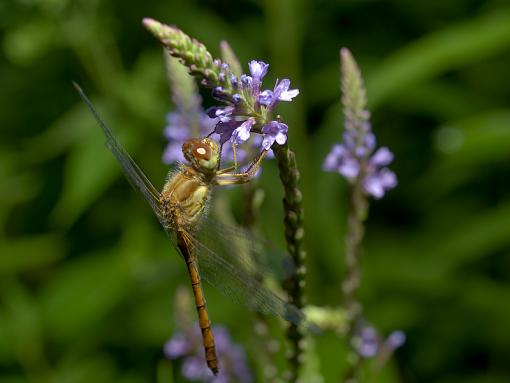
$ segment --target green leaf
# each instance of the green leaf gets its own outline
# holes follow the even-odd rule
[[[97,383],[108,383],[117,382],[115,367],[111,357],[103,354],[98,353],[93,356],[73,355],[62,358],[53,378],[51,383],[88,383],[92,382]]]
[[[469,20],[430,34],[412,43],[386,59],[377,66],[375,71],[367,76],[367,91],[371,107],[377,107],[392,97],[403,92],[407,89],[417,86],[422,82],[453,69],[466,66],[504,51],[509,50],[510,38],[510,9],[506,8]]]
[[[9,279],[3,278],[0,287],[0,300],[2,303],[0,317],[0,360],[6,360],[11,362],[12,358],[16,358],[29,368],[40,369],[45,363],[44,359],[42,331],[42,320],[37,302],[29,291],[20,283],[15,278]]]
[[[484,167],[491,166],[496,163],[502,163],[510,158],[510,110],[493,110],[483,114],[466,118],[462,120],[450,122],[439,128],[436,134],[436,148],[441,154],[427,172],[419,179],[414,187],[417,192],[424,195],[428,201],[432,201],[459,186],[479,177]]]
[[[42,307],[49,332],[52,338],[63,341],[68,341],[72,339],[87,337],[87,332],[101,323],[129,293],[131,282],[131,270],[125,267],[122,258],[109,253],[88,254],[82,258],[69,263],[52,277],[50,282],[44,288],[41,298]]]
[[[23,23],[19,24],[14,28],[8,31],[5,36],[3,42],[3,49],[6,56],[14,63],[21,66],[32,65],[61,41],[59,37],[57,25],[46,18],[38,17],[27,20]]]
[[[63,258],[65,254],[63,241],[61,236],[57,234],[42,234],[44,235],[27,236],[11,239],[6,239],[0,243],[0,275],[7,275],[45,266],[54,262],[59,259]]]
[[[174,375],[172,364],[172,362],[167,360],[162,359],[158,362],[157,369],[157,383],[173,383],[174,381],[173,375]]]

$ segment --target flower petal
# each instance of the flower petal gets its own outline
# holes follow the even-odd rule
[[[273,137],[269,135],[265,135],[262,142],[262,146],[265,150],[269,150],[272,145],[274,142],[275,141],[274,137]]]
[[[233,131],[230,139],[233,144],[235,145],[239,145],[248,140],[250,136],[250,132],[251,128],[255,123],[255,119],[253,118],[249,118]]]
[[[358,161],[354,158],[345,158],[341,163],[339,167],[339,173],[348,179],[351,180],[357,177],[360,171],[360,166]]]
[[[266,75],[269,64],[267,64],[262,61],[251,60],[248,65],[251,74],[254,79],[258,79],[259,81]]]
[[[386,147],[381,147],[374,153],[370,160],[372,164],[376,165],[377,166],[385,166],[389,165],[392,161],[394,157],[392,152]]]

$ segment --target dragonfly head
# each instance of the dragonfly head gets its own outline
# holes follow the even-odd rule
[[[216,172],[219,163],[220,151],[218,143],[210,138],[193,138],[184,142],[182,149],[184,157],[190,162],[193,168],[200,172],[211,173]]]

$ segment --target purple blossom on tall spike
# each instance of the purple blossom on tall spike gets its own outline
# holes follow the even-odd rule
[[[268,71],[269,64],[265,63],[262,61],[260,61],[253,60],[248,63],[249,68],[252,78],[258,81],[261,81],[263,77],[267,74],[267,69]]]
[[[241,103],[242,99],[242,96],[239,94],[237,93],[232,96],[232,100],[234,104],[238,104]]]
[[[236,75],[232,74],[231,75],[231,84],[233,88],[237,88],[239,81]]]
[[[273,92],[273,99],[270,105],[274,105],[278,101],[290,101],[300,93],[298,89],[289,89],[290,85],[290,79],[284,79],[277,83]]]
[[[182,152],[182,143],[193,136],[192,127],[192,116],[183,114],[178,112],[169,112],[166,119],[167,124],[164,129],[164,135],[169,141],[164,150],[162,159],[165,164],[171,164],[177,162],[183,162],[184,158]],[[212,119],[202,111],[197,112],[198,118],[199,131],[195,132],[196,135],[204,136],[212,132],[217,123],[218,119]]]
[[[231,106],[227,106],[225,107],[213,107],[209,108],[206,112],[209,117],[212,118],[217,118],[222,122],[224,122],[230,120],[230,115],[234,112],[235,108],[235,107]]]
[[[233,144],[237,146],[238,145],[245,142],[249,139],[251,127],[255,124],[255,119],[253,118],[248,118],[247,120],[243,122],[240,126],[235,129],[232,134],[230,139]]]
[[[258,100],[259,104],[264,105],[271,109],[274,108],[278,101],[290,101],[300,93],[298,89],[289,89],[290,85],[290,79],[284,79],[277,82],[273,91],[269,90],[265,90],[259,94]]]
[[[165,356],[169,359],[176,359],[184,356],[189,353],[192,349],[192,345],[190,341],[182,334],[178,333],[165,343],[163,350]]]
[[[257,99],[260,90],[262,79],[266,74],[268,69],[269,65],[261,61],[252,60],[248,64],[252,79],[251,90],[252,95]]]
[[[393,330],[388,336],[385,343],[390,349],[394,350],[398,348],[403,346],[406,340],[406,336],[404,332],[400,330]]]
[[[280,145],[284,145],[287,140],[287,135],[288,127],[286,124],[275,121],[272,121],[262,127],[262,133],[264,134],[263,138],[262,145],[265,150],[269,150],[269,149],[275,141]]]
[[[239,79],[239,88],[229,94],[221,87],[214,88],[212,96],[228,103],[233,112],[222,115],[208,113],[212,117],[221,117],[220,122],[216,125],[215,133],[220,134],[220,143],[225,143],[230,139],[235,146],[245,142],[250,136],[249,131],[264,135],[263,146],[266,150],[275,142],[281,145],[286,143],[288,126],[278,121],[271,120],[271,112],[279,101],[290,101],[299,94],[299,89],[290,89],[290,80],[286,79],[276,82],[274,89],[261,91],[262,80],[267,73],[270,64],[257,60],[251,60],[248,64],[250,74],[242,74]],[[217,107],[212,110],[217,114],[222,108]]]
[[[387,167],[393,160],[393,153],[386,147],[382,147],[376,150],[376,139],[369,120],[370,114],[366,107],[366,98],[359,69],[348,51],[344,49],[341,53],[343,66],[342,79],[342,101],[345,117],[345,129],[342,143],[333,145],[323,164],[323,170],[337,172],[347,179],[351,183],[360,185],[365,193],[377,199],[382,198],[386,192],[397,185],[396,175]]]
[[[234,131],[243,123],[243,121],[229,120],[223,122],[222,121],[218,122],[218,123],[215,128],[215,133],[219,135],[220,136],[220,140],[219,141],[221,145],[230,140]]]
[[[358,156],[357,152],[367,153],[371,154],[365,146],[363,151],[358,150],[354,153],[348,149],[348,145],[335,144],[323,163],[323,170],[328,171],[336,171],[350,181],[354,182],[358,176],[362,176],[362,184],[365,192],[377,199],[382,198],[387,190],[394,188],[397,184],[397,180],[395,174],[385,166],[390,164],[394,156],[388,148],[382,147],[368,158]]]
[[[273,98],[273,91],[269,90],[264,90],[264,91],[260,93],[257,100],[259,104],[267,106],[270,105],[271,102]]]
[[[214,377],[207,366],[201,340],[200,328],[196,324],[190,331],[183,333],[177,333],[164,345],[164,354],[169,360],[181,360],[181,372],[182,376],[190,381],[208,383],[218,383],[229,382],[250,383],[254,380],[247,364],[246,357],[243,349],[238,345],[233,342],[227,329],[222,326],[213,326],[212,330],[215,336],[216,348],[221,368],[218,375]]]
[[[375,328],[370,326],[366,326],[361,329],[359,335],[359,344],[357,345],[358,353],[364,358],[369,358],[373,357],[378,353],[380,346],[380,339]]]
[[[254,79],[250,76],[245,74],[242,74],[241,77],[241,82],[244,87],[251,87],[253,80]]]

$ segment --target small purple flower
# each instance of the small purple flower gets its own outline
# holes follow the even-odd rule
[[[274,108],[278,101],[290,101],[299,94],[299,89],[293,89],[289,90],[290,84],[290,79],[284,79],[276,83],[273,91],[269,90],[265,90],[260,93],[257,100],[259,104],[264,105],[271,109]]]
[[[185,355],[190,352],[193,346],[189,339],[186,339],[183,334],[178,334],[166,342],[164,346],[164,352],[165,356],[169,359],[176,359],[181,357]]]
[[[219,141],[222,146],[225,142],[226,142],[231,139],[233,133],[243,122],[244,121],[229,120],[224,122],[220,121],[216,126],[214,132],[219,135],[220,135],[220,139]]]
[[[252,140],[252,147],[256,148],[258,149],[262,147],[263,138],[262,135],[256,134]],[[270,148],[265,158],[268,159],[274,159],[274,154],[272,150]],[[263,168],[258,168],[261,169]]]
[[[262,127],[262,132],[264,135],[262,145],[265,150],[269,150],[269,149],[275,141],[280,145],[284,145],[287,140],[287,135],[288,127],[286,124],[275,121],[272,121]]]
[[[390,349],[394,350],[404,345],[404,344],[406,340],[406,336],[404,332],[400,330],[393,330],[389,335],[386,340],[386,344]]]
[[[163,163],[167,164],[171,164],[176,162],[180,162],[184,161],[184,158],[182,152],[182,143],[178,142],[171,142],[166,145],[166,146],[163,152],[162,159]]]
[[[354,158],[349,150],[345,146],[340,144],[333,145],[331,152],[327,156],[323,164],[323,170],[328,171],[337,171],[342,175],[349,180],[355,179],[358,175],[360,171],[360,165],[356,158]]]
[[[366,192],[374,197],[374,198],[379,199],[383,197],[386,191],[393,188],[397,185],[397,181],[396,176],[392,171],[387,168],[374,171],[372,174],[366,176],[363,182],[363,187]]]
[[[335,144],[327,155],[322,167],[324,171],[337,171],[338,168],[341,160],[345,154],[345,149],[343,145],[339,144]]]
[[[273,109],[278,101],[290,101],[299,94],[299,90],[295,89],[289,90],[290,84],[290,79],[284,79],[279,82],[277,82],[274,89],[272,98],[268,108]]]
[[[232,100],[234,104],[240,104],[243,99],[241,95],[237,93],[232,96]]]
[[[222,101],[228,101],[229,99],[229,95],[226,93],[224,88],[220,86],[218,86],[213,89],[212,96],[216,99]]]
[[[209,108],[206,112],[209,117],[212,118],[219,118],[220,121],[224,122],[230,120],[230,116],[231,116],[235,109],[233,106],[228,106],[224,107],[213,107]]]
[[[212,375],[211,371],[208,368],[206,363],[204,363],[204,359],[197,356],[189,356],[183,360],[181,367],[181,374],[187,379],[193,381],[202,381],[206,382],[210,380]]]
[[[241,78],[241,82],[244,87],[251,87],[253,80],[254,79],[250,76],[245,74],[242,74],[240,80]]]
[[[237,88],[239,81],[237,77],[238,76],[235,76],[232,72],[231,77],[231,83],[234,88]]]
[[[175,162],[181,162],[185,160],[182,154],[182,145],[184,141],[192,137],[192,130],[198,130],[193,134],[206,136],[208,134],[212,131],[217,122],[216,118],[212,119],[200,109],[193,115],[176,112],[169,112],[166,119],[167,124],[164,129],[163,134],[169,141],[163,152],[162,161],[166,164],[171,164]]]
[[[367,146],[358,147],[351,142],[352,134],[345,134],[344,139],[345,145],[341,144],[333,145],[332,149],[326,158],[323,164],[323,170],[328,171],[336,171],[347,179],[352,182],[361,174],[363,175],[362,186],[366,193],[377,199],[382,198],[387,190],[394,188],[397,184],[397,179],[394,173],[386,167],[393,161],[393,154],[388,148],[384,147],[380,148],[368,158],[365,157],[370,154],[370,147],[372,147],[373,138],[366,139]]]
[[[396,348],[401,347],[404,343],[406,338],[404,332],[397,330],[390,333],[388,337],[384,340],[373,326],[366,324],[362,324],[357,330],[355,336],[352,341],[352,343],[358,354],[363,358],[370,358],[377,357],[378,361],[377,363],[383,364],[394,351]]]
[[[373,165],[376,166],[386,166],[390,164],[393,160],[394,157],[392,152],[386,147],[381,147],[374,153],[370,160]]]
[[[266,75],[269,64],[267,64],[261,61],[251,60],[248,65],[251,75],[254,80],[261,81],[264,76]]]
[[[233,131],[230,139],[233,144],[236,145],[240,145],[240,144],[245,142],[249,139],[251,127],[255,124],[255,119],[253,118],[249,118]]]
[[[290,80],[288,79],[284,79],[277,83],[274,90],[273,99],[273,104],[277,101],[275,100],[282,101],[290,101],[299,94],[299,89],[293,89],[289,90],[290,84]]]
[[[360,355],[365,358],[369,358],[374,357],[377,353],[379,349],[380,345],[380,340],[376,330],[372,326],[368,326],[362,328],[360,332],[359,337],[358,351]]]
[[[273,92],[270,90],[265,90],[259,94],[257,101],[259,104],[267,106],[270,105],[273,98]]]
[[[251,60],[248,65],[252,78],[251,91],[252,95],[256,98],[260,92],[262,78],[266,75],[269,64],[267,64],[261,61]]]
[[[164,135],[167,139],[172,140],[183,140],[187,138],[189,134],[189,124],[190,122],[179,113],[175,112],[169,112],[166,117],[166,121],[167,125],[164,129]]]
[[[185,333],[177,333],[166,343],[164,348],[165,354],[170,360],[181,360],[181,373],[183,377],[190,381],[204,383],[220,383],[229,382],[250,383],[254,380],[248,367],[244,350],[238,345],[233,342],[227,329],[222,326],[214,326],[212,330],[214,334],[217,354],[220,366],[220,370],[218,375],[214,376],[207,366],[202,343],[201,332],[196,324]],[[171,353],[172,357],[169,356],[168,350],[171,349]]]

